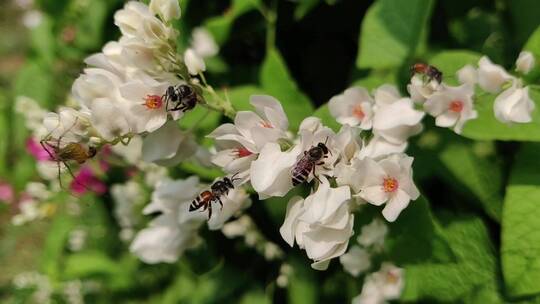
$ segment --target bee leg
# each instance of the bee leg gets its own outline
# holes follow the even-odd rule
[[[220,211],[221,210],[223,209],[223,204],[221,198],[218,197],[217,200],[221,207]]]
[[[211,203],[212,203],[211,201],[208,205],[208,220],[210,220],[212,213],[212,207]]]
[[[313,166],[312,173],[313,171],[313,176],[317,179],[319,183],[323,183],[322,182],[318,176],[316,175],[315,170],[315,166]]]

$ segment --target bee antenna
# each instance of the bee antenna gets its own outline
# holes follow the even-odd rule
[[[240,173],[238,172],[234,174],[233,174],[230,179],[231,179],[231,183],[232,182],[236,180],[238,180],[241,178],[236,178],[236,176]]]

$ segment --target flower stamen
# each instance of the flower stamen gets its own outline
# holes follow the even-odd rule
[[[365,114],[363,110],[361,105],[357,105],[353,107],[352,111],[352,115],[356,117],[361,120],[365,117]]]
[[[254,153],[248,150],[248,149],[244,147],[241,147],[239,148],[234,149],[234,152],[237,158],[241,158],[246,157]]]
[[[396,179],[391,177],[386,177],[388,178],[384,178],[383,183],[383,190],[388,193],[390,193],[395,192],[398,188],[399,184],[397,180]]]
[[[161,96],[155,95],[147,95],[144,99],[144,105],[149,109],[158,109],[162,107],[163,103]]]
[[[261,124],[262,127],[267,128],[273,128],[272,124],[270,122],[266,121],[262,121]]]
[[[458,100],[453,100],[455,101],[450,102],[449,107],[450,112],[459,113],[463,110],[464,104],[462,101]]]

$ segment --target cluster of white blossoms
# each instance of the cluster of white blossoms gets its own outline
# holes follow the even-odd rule
[[[115,215],[121,225],[124,242],[131,241],[130,250],[146,263],[175,262],[187,250],[200,244],[199,230],[206,224],[209,230],[220,230],[229,238],[243,236],[246,243],[260,252],[270,261],[284,254],[277,245],[264,239],[248,216],[241,213],[252,203],[246,190],[252,188],[261,200],[289,195],[286,214],[279,232],[286,243],[304,249],[314,269],[325,270],[333,258],[338,258],[349,273],[356,277],[371,268],[371,257],[381,252],[388,227],[379,219],[364,227],[356,243],[349,248],[349,241],[354,233],[355,212],[364,204],[380,206],[382,217],[388,222],[396,221],[409,204],[421,195],[413,180],[413,157],[406,154],[409,138],[423,131],[422,120],[426,113],[435,117],[436,126],[453,128],[456,133],[461,133],[465,123],[479,115],[474,109],[475,85],[490,93],[500,93],[494,104],[495,117],[504,122],[530,122],[534,105],[520,79],[483,57],[476,67],[466,65],[456,75],[462,85],[451,86],[427,75],[414,74],[408,87],[409,96],[402,96],[396,87],[386,84],[371,92],[361,87],[351,87],[328,101],[330,114],[342,125],[337,133],[316,117],[306,117],[297,129],[291,128],[283,106],[273,96],[255,95],[249,99],[254,111],[235,111],[228,100],[221,100],[204,79],[205,58],[216,55],[218,49],[208,32],[200,28],[193,31],[190,48],[182,51],[177,49],[178,32],[173,28],[171,21],[180,17],[178,0],[152,0],[148,6],[140,2],[130,1],[113,16],[122,36],[116,41],[107,43],[101,52],[85,59],[88,66],[72,85],[72,94],[80,109],[64,107],[51,114],[36,109],[28,119],[31,129],[40,129],[36,119],[43,119],[42,130],[36,131],[34,136],[44,138],[54,153],[48,161],[54,163],[77,160],[80,164],[92,156],[89,150],[81,155],[80,145],[99,150],[107,144],[130,165],[143,172],[146,185],[152,190],[151,201],[141,212],[153,218],[144,229],[136,231],[142,221],[134,213],[145,192],[135,180],[113,186],[111,192],[116,202]],[[191,113],[167,107],[183,84],[196,96],[196,106],[205,106],[233,119],[232,123],[223,123],[207,136],[213,139],[212,153],[198,144],[192,130],[181,130],[177,120]],[[354,300],[359,303],[379,303],[399,297],[403,284],[403,270],[385,262],[379,271],[366,276],[362,293]],[[195,160],[204,167],[215,165],[226,174],[210,184],[201,182],[197,176],[172,180],[164,166],[176,165],[188,159]],[[517,71],[526,75],[534,65],[533,55],[524,51],[517,60]],[[309,188],[309,194],[304,197],[290,193],[296,187]],[[204,101],[203,91],[216,97],[216,101]],[[280,286],[285,286],[288,270],[283,270]],[[227,177],[233,186],[218,187]],[[211,217],[206,212],[209,203],[215,206]],[[215,205],[220,198],[224,207]]]
[[[523,80],[507,72],[502,66],[494,64],[488,57],[484,56],[479,60],[477,68],[469,64],[461,68],[456,74],[460,86],[450,86],[443,82],[441,83],[424,75],[414,75],[407,87],[412,99],[417,103],[423,105],[423,110],[434,117],[436,126],[453,128],[456,133],[460,134],[465,123],[469,120],[476,119],[479,115],[474,108],[475,84],[488,94],[499,94],[495,99],[493,109],[495,117],[502,123],[528,123],[532,121],[531,113],[536,106],[529,96],[529,88],[523,85]],[[516,61],[516,71],[522,75],[529,73],[535,65],[535,60],[533,54],[527,51],[522,51]]]

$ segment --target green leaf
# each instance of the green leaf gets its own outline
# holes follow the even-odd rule
[[[328,104],[326,103],[318,108],[314,113],[313,116],[320,118],[323,124],[331,128],[336,132],[340,131],[341,126],[331,114],[329,110]]]
[[[372,5],[367,12],[362,24],[359,42],[359,51],[356,63],[357,67],[362,68],[387,68],[398,67],[403,64],[406,59],[413,55],[421,42],[421,38],[426,29],[426,25],[431,13],[433,1],[429,0],[411,0],[407,1],[379,0]]]
[[[223,45],[229,37],[230,31],[235,20],[240,16],[250,11],[255,9],[261,5],[259,0],[234,0],[231,6],[223,15],[210,18],[205,21],[204,26],[212,35],[218,45]]]
[[[458,142],[454,141],[439,153],[439,158],[457,181],[452,179],[449,183],[455,190],[468,194],[466,190],[472,192],[478,199],[484,209],[489,216],[496,221],[500,222],[502,207],[502,198],[500,194],[500,188],[502,185],[502,174],[500,168],[485,156],[479,156],[474,150],[474,146],[467,142]]]
[[[465,124],[462,135],[469,138],[479,140],[496,140],[509,141],[513,140],[522,141],[540,141],[540,124],[537,123],[540,121],[540,111],[535,109],[532,114],[532,122],[523,124],[505,124],[498,121],[494,116],[493,107],[494,101],[496,96],[489,94],[481,96],[478,96],[474,103],[478,112],[478,118],[470,121]],[[531,88],[529,91],[530,97],[535,103],[537,109],[540,109],[540,92]]]
[[[32,49],[40,60],[48,65],[52,65],[54,60],[55,54],[55,39],[53,25],[54,27],[53,21],[47,15],[43,15],[43,19],[39,25],[30,32],[30,38]]]
[[[15,78],[14,85],[14,95],[17,96],[21,95],[30,97],[34,99],[43,106],[49,105],[51,95],[52,91],[51,90],[53,83],[53,79],[50,75],[50,70],[37,61],[29,61],[24,65]]]
[[[48,233],[42,255],[42,271],[52,278],[59,278],[60,272],[60,264],[63,260],[65,246],[69,233],[73,228],[75,224],[72,217],[71,218],[65,214],[57,214],[54,219],[54,221]]]
[[[291,259],[291,264],[294,270],[292,275],[289,277],[288,292],[288,302],[292,304],[313,303],[317,303],[318,298],[319,290],[312,271],[306,267],[306,261],[304,260]]]
[[[527,78],[537,79],[540,78],[540,66],[538,63],[540,60],[540,28],[539,26],[529,38],[523,49],[532,52],[536,60],[536,64],[532,70],[531,70],[527,76]]]
[[[271,299],[261,290],[251,290],[244,294],[240,300],[239,304],[268,304],[272,303]]]
[[[438,68],[443,74],[443,78],[446,83],[457,85],[458,83],[456,76],[456,72],[464,66],[470,64],[476,66],[478,62],[481,57],[481,54],[469,51],[463,50],[453,50],[449,51],[443,51],[438,53],[429,60],[430,64]]]
[[[304,17],[320,3],[320,0],[302,0],[300,1],[299,1],[296,8],[295,7],[294,16],[297,21],[298,20],[302,19]]]
[[[253,106],[249,103],[251,95],[259,95],[264,94],[263,89],[255,85],[246,84],[246,85],[239,86],[224,90],[224,94],[226,94],[231,102],[234,108],[238,111],[248,111],[253,110]]]
[[[64,274],[69,279],[73,279],[89,277],[99,275],[106,275],[111,276],[123,271],[121,267],[118,263],[107,256],[102,252],[96,251],[94,252],[81,252],[67,256],[64,267],[65,267]]]
[[[282,104],[287,115],[292,129],[294,130],[298,128],[302,120],[313,112],[313,107],[308,98],[299,89],[295,81],[290,74],[286,65],[281,55],[277,49],[272,48],[268,50],[267,54],[262,66],[260,73],[260,82],[264,91],[278,99]]]
[[[503,271],[506,289],[511,296],[522,296],[540,293],[540,246],[540,207],[540,173],[538,169],[540,165],[540,144],[533,143],[524,145],[516,158],[517,161],[512,170],[509,185],[507,186],[503,212],[502,229],[502,246],[501,250]]]
[[[389,224],[390,231],[385,246],[392,261],[399,265],[403,265],[419,263],[424,263],[430,260],[448,260],[449,249],[445,243],[444,239],[440,236],[433,218],[429,209],[429,206],[425,198],[421,197],[411,202],[394,223]]]
[[[86,13],[82,15],[82,17],[76,25],[77,33],[75,41],[75,45],[80,48],[87,50],[91,50],[99,48],[102,44],[102,38],[103,28],[108,14],[106,2],[102,0],[92,0],[86,9]]]

